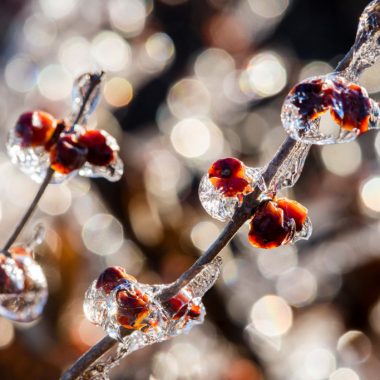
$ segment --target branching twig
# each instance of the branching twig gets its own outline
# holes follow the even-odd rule
[[[225,227],[217,238],[197,261],[170,286],[165,288],[158,296],[159,301],[164,301],[169,299],[173,296],[195,276],[201,270],[203,266],[211,262],[229,242],[245,222],[250,219],[258,202],[258,198],[262,192],[257,185],[252,192],[244,197],[243,203],[236,211],[231,220]],[[118,342],[107,336],[106,336],[85,353],[62,375],[61,380],[74,380],[86,372],[86,370]],[[265,183],[269,184],[283,163],[288,157],[297,142],[288,136],[281,146],[262,174],[264,179]],[[343,72],[349,65],[353,57],[353,47],[338,64],[335,73]]]

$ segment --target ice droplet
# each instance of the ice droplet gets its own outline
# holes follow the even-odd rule
[[[211,182],[207,173],[201,179],[198,192],[200,201],[203,207],[209,215],[218,220],[225,221],[231,219],[236,209],[242,201],[242,194],[234,196],[226,196],[221,189],[217,189]],[[265,189],[265,183],[261,175],[261,169],[255,168],[245,167],[245,178],[248,182],[252,190],[257,184],[263,192]]]
[[[316,144],[320,145],[350,142],[369,129],[376,128],[378,122],[379,108],[378,104],[369,98],[364,88],[343,78],[331,74],[329,75],[310,78],[298,84],[291,90],[284,103],[282,110],[281,117],[284,128],[289,135],[296,140],[308,144]],[[327,123],[336,129],[324,133],[321,129],[320,117],[329,111],[331,118]]]
[[[308,216],[303,224],[302,229],[299,231],[295,231],[294,235],[290,242],[292,244],[293,244],[300,240],[308,240],[310,237],[312,233],[312,225],[311,221],[309,217]]]
[[[95,363],[81,375],[80,380],[90,379],[109,380],[109,370],[118,364],[121,359],[133,352],[146,346],[169,339],[182,333],[187,332],[194,326],[203,322],[205,313],[205,309],[201,300],[203,296],[215,282],[219,276],[222,262],[219,257],[208,264],[184,287],[175,296],[162,304],[156,299],[169,285],[147,285],[134,283],[140,290],[149,296],[149,305],[152,309],[148,315],[157,321],[147,329],[138,329],[126,336],[117,338],[122,341],[118,344],[117,353]],[[96,282],[93,282],[86,294],[84,304],[85,315],[94,323],[104,326],[113,325],[114,322],[105,322],[105,318],[114,320],[115,311],[118,307],[115,297],[121,284],[119,285],[107,296],[104,291],[96,288]],[[124,289],[130,285],[126,282],[120,289]],[[131,308],[131,312],[135,313],[136,309]]]
[[[41,314],[46,303],[48,294],[46,278],[39,264],[33,259],[25,246],[20,245],[11,248],[10,252],[14,261],[21,272],[22,278],[22,283],[21,290],[17,292],[8,294],[0,294],[0,315],[12,320],[22,322],[28,322],[37,319]]]

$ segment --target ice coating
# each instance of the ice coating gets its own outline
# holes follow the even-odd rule
[[[75,81],[73,85],[72,94],[72,115],[69,119],[73,122],[78,114],[80,110],[83,105],[87,95],[91,89],[93,85],[94,80],[100,82],[100,78],[102,73],[85,73],[78,77]],[[88,117],[93,113],[97,106],[99,102],[100,98],[100,86],[95,86],[91,92],[86,103],[82,116],[78,122],[81,123],[85,123]]]
[[[0,294],[0,315],[12,320],[20,322],[29,322],[39,318],[46,303],[48,294],[46,278],[39,264],[32,258],[32,254],[26,246],[22,245],[11,247],[10,251],[12,258],[16,264],[22,275],[22,285],[21,290],[13,293],[5,294]]]
[[[214,184],[210,181],[209,174],[205,174],[201,179],[198,192],[200,201],[203,207],[209,215],[218,220],[225,221],[231,219],[236,209],[241,203],[243,199],[242,196],[252,190],[257,184],[263,192],[265,189],[265,183],[261,174],[261,169],[255,168],[245,167],[244,173],[244,177],[246,180],[248,185],[247,187],[248,191],[244,193],[239,193],[233,196],[226,196],[221,189],[216,188]]]
[[[380,34],[380,0],[374,0],[365,8],[360,18],[356,38],[352,50],[352,58],[348,66],[342,71],[341,75],[347,79],[356,82],[363,71],[373,65],[380,54],[380,46],[379,42]]]
[[[359,135],[369,130],[377,127],[379,111],[379,105],[370,98],[364,88],[341,77],[332,74],[324,76],[310,78],[298,84],[291,90],[284,103],[281,115],[283,126],[287,133],[296,140],[308,144],[316,144],[320,145],[342,143],[353,141]],[[328,112],[330,116],[328,122],[335,130],[326,132],[321,130],[320,117]]]
[[[116,328],[114,336],[121,341],[115,354],[92,365],[79,379],[94,379],[105,380],[109,379],[109,371],[118,364],[121,359],[133,352],[146,346],[169,339],[182,333],[187,332],[194,326],[203,322],[205,314],[205,309],[202,303],[202,297],[213,285],[219,276],[222,262],[218,256],[210,263],[204,266],[200,272],[176,295],[162,304],[158,300],[158,295],[171,285],[147,285],[136,283],[140,290],[149,296],[149,305],[152,309],[148,317],[157,320],[151,327],[144,329],[128,330]],[[86,317],[94,323],[106,327],[109,331],[115,320],[117,305],[115,298],[119,285],[107,296],[104,291],[100,292],[96,287],[95,280],[85,295],[84,308]],[[180,301],[170,302],[178,297]]]
[[[268,186],[268,192],[274,194],[281,189],[294,186],[298,180],[302,172],[304,165],[306,159],[310,149],[311,145],[309,144],[304,144],[303,142],[297,141],[295,145],[292,149],[290,153],[284,161],[278,168],[275,175],[270,182]]]
[[[8,294],[16,294],[21,292],[24,286],[24,276],[22,271],[17,265],[14,259],[6,256],[2,253],[0,253],[0,296]],[[1,309],[0,312],[1,315]]]

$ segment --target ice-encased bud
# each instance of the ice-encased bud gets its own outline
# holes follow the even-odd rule
[[[276,199],[264,199],[257,208],[254,213],[250,223],[250,230],[248,236],[249,242],[256,248],[272,249],[285,244],[292,244],[301,239],[307,239],[311,236],[312,228],[311,223],[308,217],[308,210],[298,202],[285,198],[278,198]]]
[[[170,285],[148,285],[139,283],[131,276],[127,275],[123,269],[119,267],[107,268],[96,281],[92,283],[86,293],[83,307],[86,317],[93,323],[100,326],[113,338],[128,344],[135,338],[138,345],[146,345],[165,340],[188,330],[195,325],[203,322],[205,311],[202,301],[202,297],[215,282],[220,274],[221,258],[216,258],[209,264],[205,265],[197,275],[184,287],[176,294],[167,300],[161,302],[160,297]],[[123,339],[128,331],[133,333]]]
[[[84,304],[84,312],[86,316],[91,322],[100,326],[106,331],[108,335],[115,339],[121,340],[123,330],[140,330],[147,331],[151,328],[156,328],[160,319],[159,312],[159,307],[154,301],[151,286],[140,284],[132,277],[127,275],[121,277],[115,282],[115,278],[107,277],[107,281],[100,284],[99,279],[95,281],[86,292]],[[114,268],[109,268],[102,273],[103,279],[105,271],[109,272]],[[111,289],[112,285],[116,285]]]
[[[240,161],[234,158],[226,158],[214,162],[208,171],[208,173],[202,177],[199,187],[199,198],[202,205],[209,215],[218,220],[224,221],[232,217],[236,209],[243,200],[243,196],[252,191],[257,184],[263,191],[265,188],[265,184],[261,174],[261,169],[247,167]]]
[[[182,333],[186,333],[194,326],[203,322],[205,314],[205,309],[202,303],[202,297],[213,285],[220,275],[222,260],[218,256],[210,263],[205,265],[195,277],[174,296],[167,301],[159,302],[160,296],[172,285],[146,285],[138,284],[140,289],[144,288],[153,298],[154,304],[160,307],[156,327],[145,329],[135,330],[127,336],[117,337],[121,342],[118,347],[116,354],[108,357],[93,364],[80,376],[78,380],[93,379],[108,379],[109,371],[114,367],[126,356],[137,350],[149,345],[169,339]],[[92,322],[101,325],[100,321],[108,317],[107,296],[108,290],[101,295],[99,288],[103,291],[108,284],[117,284],[116,288],[122,284],[125,272],[121,267],[113,267],[106,270],[91,286],[86,294],[84,305],[85,314]],[[102,276],[101,282],[103,286],[99,286],[99,280]]]
[[[379,110],[378,104],[369,98],[364,88],[341,77],[333,75],[326,75],[305,80],[294,87],[285,100],[282,110],[281,117],[284,129],[292,138],[307,144],[316,144],[320,145],[341,143],[353,141],[359,135],[377,126]],[[330,115],[329,125],[337,127],[333,132],[325,132],[321,131],[320,117],[328,111]]]
[[[113,182],[119,180],[123,174],[124,168],[123,162],[119,156],[119,146],[115,138],[107,132],[103,130],[100,131],[94,130],[92,131],[86,131],[79,139],[81,143],[86,144],[88,151],[87,160],[83,166],[79,169],[79,174],[86,177],[101,177]]]
[[[100,87],[99,85],[101,81],[102,72],[88,73],[83,74],[76,79],[73,85],[72,94],[72,112],[71,121],[74,121],[83,106],[84,102],[86,102],[82,116],[78,122],[81,123],[85,123],[88,117],[93,113],[97,106],[99,102],[100,98]]]
[[[44,274],[39,264],[31,257],[32,255],[26,246],[20,245],[13,247],[9,250],[17,266],[20,270],[23,278],[22,289],[18,292],[10,294],[0,294],[0,315],[12,320],[22,322],[30,322],[40,317],[47,300],[48,293],[47,288],[47,282]]]

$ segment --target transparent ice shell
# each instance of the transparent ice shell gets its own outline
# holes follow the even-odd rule
[[[46,278],[39,264],[38,264],[30,257],[26,255],[13,254],[12,256],[22,274],[23,280],[22,290],[20,292],[11,294],[0,294],[0,315],[9,319],[20,322],[29,322],[39,318],[46,303],[48,294]]]
[[[0,296],[7,294],[12,294],[19,293],[23,290],[24,284],[24,276],[22,271],[17,264],[13,259],[2,254],[0,254]],[[0,310],[0,316],[1,314],[1,308]]]
[[[336,126],[335,132],[323,132],[320,127],[320,117],[323,113],[334,112],[343,120],[349,112],[352,118],[352,107],[348,107],[342,99],[345,95],[340,95],[352,84],[340,76],[330,74],[325,76],[315,77],[307,79],[294,87],[287,97],[282,108],[281,117],[283,126],[287,133],[295,140],[308,144],[324,145],[350,142],[356,139],[361,132],[359,128],[346,128],[339,126],[331,117],[331,125]],[[369,117],[368,124],[365,128],[370,129],[377,128],[379,112],[379,108],[378,104],[369,98],[365,89],[361,87],[362,100],[367,106],[366,112]],[[321,86],[321,90],[317,93],[306,93],[302,90],[294,91],[304,86],[314,85],[318,82]],[[311,117],[308,112],[313,113]],[[367,120],[362,122],[367,124]]]
[[[87,162],[81,167],[79,171],[79,175],[92,178],[101,177],[113,182],[118,180],[122,177],[124,169],[123,163],[118,153],[120,149],[118,144],[115,138],[106,131],[102,130],[101,133],[105,136],[107,145],[112,149],[114,153],[114,157],[112,161],[108,165],[104,166],[100,166],[91,164]]]
[[[91,379],[95,379],[104,380],[108,379],[109,371],[118,364],[121,359],[133,352],[146,346],[169,339],[182,333],[186,333],[194,326],[203,322],[205,314],[205,310],[202,301],[202,297],[213,285],[219,276],[222,262],[218,256],[210,263],[204,266],[202,269],[180,292],[184,292],[192,297],[188,304],[200,305],[201,310],[199,318],[195,319],[190,319],[186,318],[186,314],[180,319],[174,320],[165,308],[158,300],[158,295],[168,287],[168,285],[153,285],[151,286],[137,283],[141,290],[145,290],[152,297],[152,312],[158,319],[158,325],[145,331],[135,330],[129,335],[122,338],[116,334],[121,341],[115,354],[95,363],[80,376],[78,380]],[[102,326],[106,326],[109,324],[104,319],[111,319],[114,312],[114,292],[107,297],[94,287],[94,282],[90,287],[85,296],[84,307],[85,314],[92,322]]]
[[[207,173],[201,179],[198,192],[200,201],[203,207],[209,215],[218,220],[225,221],[232,218],[235,211],[242,201],[242,197],[239,198],[238,196],[228,197],[223,194],[221,190],[217,189],[211,182],[208,177]],[[262,191],[265,191],[265,183],[261,175],[263,169],[255,168],[245,167],[245,176],[252,189],[253,189],[257,184]]]
[[[31,147],[27,147],[25,148],[21,146],[21,139],[16,136],[14,127],[9,131],[6,147],[12,163],[18,166],[20,170],[29,176],[33,180],[38,183],[42,183],[50,166],[50,154],[43,146]],[[61,183],[69,176],[55,172],[53,177],[51,183]]]
[[[300,240],[308,240],[310,237],[312,233],[312,225],[311,221],[309,217],[306,217],[306,218],[305,222],[304,222],[301,230],[299,231],[294,230],[294,234],[290,241],[291,244],[293,244]]]
[[[93,113],[97,106],[100,100],[100,86],[98,85],[93,86],[94,78],[100,82],[101,73],[85,73],[77,78],[73,84],[72,95],[72,115],[70,118],[71,122],[75,120],[83,105],[86,99],[87,95],[91,89],[93,87],[91,92],[86,103],[82,116],[78,122],[81,123],[86,123],[88,117]]]

